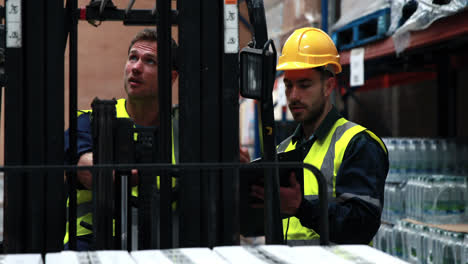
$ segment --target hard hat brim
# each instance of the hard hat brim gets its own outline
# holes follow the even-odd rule
[[[287,70],[295,70],[308,69],[329,65],[333,65],[335,69],[335,74],[339,74],[342,70],[341,65],[336,63],[331,62],[322,64],[312,64],[301,62],[286,62],[278,65],[277,66],[276,70],[286,71]]]

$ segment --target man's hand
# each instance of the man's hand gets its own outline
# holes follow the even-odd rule
[[[91,171],[87,170],[78,170],[77,173],[77,178],[80,183],[87,189],[91,189],[92,187],[92,175]],[[93,164],[93,156],[92,152],[88,152],[81,155],[77,164],[77,166],[92,166]],[[136,186],[138,183],[138,172],[136,169],[132,169],[131,172],[132,176],[131,181],[131,186]],[[115,170],[113,176],[115,182]]]
[[[92,185],[92,175],[90,171],[88,170],[78,170],[77,173],[77,178],[80,183],[87,189],[91,189]],[[92,152],[88,152],[81,155],[78,161],[77,166],[92,166],[93,164],[93,156]]]
[[[249,153],[247,149],[240,146],[240,163],[249,163],[250,161],[250,157]]]
[[[301,187],[299,183],[297,182],[296,177],[294,172],[292,172],[289,179],[290,181],[290,187],[280,187],[280,195],[281,209],[281,213],[291,215],[295,215],[300,205],[302,200]],[[264,199],[264,189],[262,186],[254,185],[251,187],[251,191],[250,195],[263,201]],[[257,204],[250,205],[254,208],[263,208],[264,206],[262,202]]]
[[[284,214],[295,215],[301,203],[302,199],[301,187],[299,183],[297,182],[296,177],[294,172],[291,172],[289,179],[290,183],[290,187],[280,187],[281,212]]]

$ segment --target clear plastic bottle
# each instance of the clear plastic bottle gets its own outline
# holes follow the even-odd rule
[[[392,231],[393,253],[393,255],[401,259],[406,260],[407,260],[407,237],[406,239],[407,230],[404,225],[405,222],[399,221],[394,227]]]
[[[433,173],[432,168],[432,164],[431,164],[433,156],[433,154],[431,148],[431,140],[426,138],[422,140],[422,142],[421,146],[423,154],[422,163],[423,163],[422,166],[423,174],[428,175],[432,174]]]
[[[448,231],[443,231],[443,239],[441,245],[441,262],[439,263],[449,263],[460,264],[461,257],[460,252],[461,254],[461,249],[459,243],[455,240],[457,236],[453,233]]]
[[[386,221],[391,222],[390,209],[392,204],[391,203],[390,193],[389,188],[390,190],[390,184],[388,183],[386,183],[384,187],[384,206],[382,212],[382,217],[381,215],[382,220]]]
[[[418,237],[417,242],[418,249],[417,250],[417,255],[418,259],[417,263],[421,264],[425,264],[425,260],[426,252],[427,252],[425,242],[428,236],[427,229],[427,227],[423,225],[415,224],[414,229]]]
[[[416,204],[416,219],[419,221],[423,221],[423,197],[424,191],[426,187],[426,176],[417,176],[417,180],[415,196]]]
[[[392,241],[391,243],[392,238],[391,233],[392,231],[390,226],[386,225],[382,225],[381,227],[382,229],[382,236],[380,240],[381,250],[386,253],[391,254],[393,253],[392,246]]]
[[[384,224],[382,224],[379,229],[373,240],[373,246],[378,249],[389,254],[393,254],[392,251],[393,253],[392,247],[393,249],[392,236],[393,230],[392,226]]]
[[[417,264],[421,263],[421,258],[422,260],[421,254],[422,238],[419,232],[420,231],[416,229],[416,225],[412,223],[409,223],[407,227],[408,227],[406,239],[407,239],[407,246],[408,260],[410,263],[414,263]]]
[[[423,194],[422,203],[423,217],[423,221],[428,223],[432,223],[435,221],[434,218],[435,212],[434,203],[435,195],[434,182],[434,178],[433,176],[429,176],[427,177],[426,178],[426,182]]]
[[[439,139],[439,166],[440,174],[447,175],[451,174],[450,173],[449,165],[450,163],[450,156],[447,139]]]
[[[394,180],[398,182],[402,180],[403,169],[403,165],[402,163],[404,151],[404,146],[402,143],[401,139],[399,139],[395,138],[392,142],[394,143],[395,148],[393,158],[395,172],[394,176]]]
[[[411,177],[410,183],[410,188],[408,189],[409,199],[407,199],[407,203],[409,206],[409,210],[406,211],[410,213],[410,218],[417,220],[421,219],[420,218],[420,205],[419,194],[421,186],[420,179],[420,177]]]
[[[395,202],[395,198],[396,194],[395,185],[393,184],[389,185],[388,184],[387,190],[388,200],[387,198],[388,204],[388,211],[387,209],[388,215],[388,221],[391,223],[395,223],[395,222],[397,218],[396,213],[396,209],[397,205]]]
[[[462,264],[468,264],[468,234],[465,234],[464,243],[463,242],[462,257]]]
[[[425,252],[424,253],[425,264],[435,264],[436,252],[436,245],[437,237],[436,228],[431,227],[427,227],[426,232],[427,235],[424,237],[423,242],[424,246],[423,247]]]
[[[463,179],[463,183],[462,188],[464,189],[463,194],[464,194],[463,198],[465,207],[464,213],[462,217],[462,222],[465,223],[468,221],[468,177],[466,176],[461,176]],[[468,243],[468,236],[467,234],[467,239],[466,243]],[[468,255],[467,256],[468,258]]]
[[[398,166],[399,166],[397,158],[397,149],[396,151],[397,140],[392,138],[387,138],[384,143],[386,144],[388,152],[389,160],[389,172],[387,177],[386,182],[396,182],[398,179]]]
[[[434,259],[434,263],[443,263],[443,254],[447,244],[447,239],[444,234],[445,232],[442,230],[438,229],[434,229],[435,236],[434,243],[435,248],[434,249],[433,253]]]
[[[456,224],[465,222],[465,215],[466,201],[465,197],[467,188],[466,187],[466,178],[458,176],[451,176],[450,179],[450,186],[449,184],[450,192],[450,197],[451,203],[449,209],[450,220],[448,223]]]
[[[416,147],[416,151],[417,155],[416,159],[417,165],[417,173],[419,174],[423,174],[424,168],[425,163],[427,158],[426,146],[424,144],[424,138],[418,138],[416,142],[415,141]]]
[[[432,199],[432,218],[427,219],[427,222],[435,224],[442,223],[444,222],[446,213],[446,206],[448,198],[449,193],[445,186],[445,178],[439,175],[436,175],[432,177],[433,179],[433,190],[434,196]]]
[[[406,138],[401,138],[400,140],[400,144],[398,144],[398,151],[400,162],[399,160],[400,166],[400,179],[403,180],[409,177],[410,171],[409,167],[410,167],[409,146],[409,140]]]
[[[406,195],[405,193],[406,200],[405,204],[406,204],[405,212],[407,217],[415,219],[416,216],[415,211],[415,204],[414,197],[416,177],[408,179],[408,181],[406,187]]]
[[[457,147],[455,139],[451,138],[446,140],[448,153],[447,162],[447,173],[450,175],[459,175],[457,171],[458,156]]]
[[[406,218],[406,198],[405,200],[406,194],[406,182],[401,182],[403,183],[399,183],[396,187],[395,199],[395,203],[397,204],[396,210],[397,218],[395,222],[399,221],[398,220]]]
[[[440,148],[438,139],[429,139],[428,141],[429,147],[429,151],[428,155],[429,161],[428,159],[429,165],[429,170],[431,174],[440,174],[440,167],[439,152]]]
[[[466,236],[462,233],[456,232],[452,232],[452,234],[451,234],[454,250],[455,258],[455,262],[453,263],[459,264],[463,264],[463,261],[466,261],[466,259],[464,259],[464,236]]]
[[[421,221],[423,220],[423,206],[422,208],[423,200],[422,201],[425,188],[426,182],[425,184],[426,177],[422,176],[418,176],[417,179],[416,189],[415,193],[416,207],[416,220]]]
[[[413,176],[417,176],[416,172],[417,164],[417,154],[416,143],[417,139],[408,138],[406,141],[407,142],[406,149],[406,173],[407,177]]]
[[[413,176],[412,179],[410,198],[410,211],[412,215],[411,218],[421,221],[423,220],[423,196],[425,188],[426,182],[425,182],[427,177],[423,176]]]
[[[415,154],[413,159],[414,161],[414,174],[417,175],[424,175],[425,155],[426,155],[425,150],[425,146],[423,143],[423,139],[421,138],[415,138],[417,139],[413,139],[415,148]]]

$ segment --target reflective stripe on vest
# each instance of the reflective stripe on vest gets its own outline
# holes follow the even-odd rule
[[[77,236],[81,236],[91,234],[92,230],[87,229],[80,224],[82,221],[91,225],[92,223],[92,190],[77,190]],[[173,122],[172,153],[172,163],[175,164],[178,160],[178,148],[177,141],[173,140],[178,137],[178,125],[177,121]],[[130,118],[126,110],[126,99],[118,99],[116,106],[116,118]],[[66,227],[66,234],[64,240],[64,244],[68,243],[68,226],[69,224],[67,220]],[[132,189],[132,196],[138,196],[138,187],[134,186]],[[85,113],[91,113],[91,110],[81,110],[78,112],[78,116]],[[174,187],[176,184],[176,179],[172,177],[172,186]],[[160,183],[158,175],[157,180],[157,187],[159,190]],[[137,140],[137,135],[135,132],[134,139]],[[67,202],[67,208],[68,206],[68,200]],[[67,217],[68,215],[68,209],[67,211]]]
[[[320,169],[324,176],[327,182],[327,192],[329,200],[334,199],[341,201],[356,197],[381,208],[380,200],[367,196],[360,196],[348,193],[343,194],[336,198],[335,188],[336,176],[342,162],[344,154],[349,143],[354,136],[363,131],[366,132],[381,145],[385,152],[387,152],[384,144],[374,133],[359,125],[340,117],[335,123],[325,138],[319,139],[315,141],[304,159],[304,163],[308,163]],[[296,217],[289,217],[289,227],[287,235],[287,240],[301,240],[318,239],[319,235],[313,230],[302,226]],[[305,199],[312,200],[318,198],[318,185],[316,180],[311,171],[304,169],[304,191]],[[295,150],[296,143],[292,143],[292,137],[290,137],[278,145],[278,152]],[[288,219],[283,219],[283,232],[286,233],[288,223]]]

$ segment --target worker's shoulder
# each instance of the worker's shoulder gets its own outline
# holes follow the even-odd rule
[[[362,131],[353,136],[348,145],[347,150],[346,152],[354,150],[366,150],[375,153],[381,153],[385,155],[387,155],[387,150],[385,145],[381,139],[374,133],[371,131],[367,129],[366,129]]]
[[[83,115],[89,115],[93,112],[92,111],[91,109],[86,109],[88,110],[78,110],[77,112],[77,116],[79,117]]]

